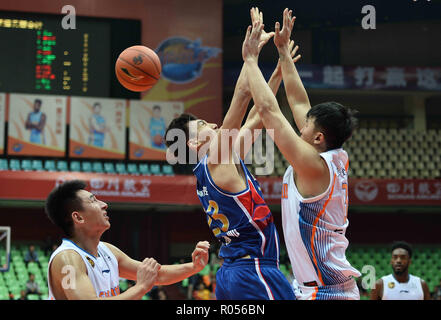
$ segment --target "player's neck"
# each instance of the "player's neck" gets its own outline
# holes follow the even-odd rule
[[[91,236],[80,233],[78,234],[77,234],[73,237],[69,239],[82,249],[89,253],[90,254],[96,257],[98,256],[98,246],[101,236],[102,235],[90,237]]]
[[[394,276],[395,280],[401,283],[407,283],[409,280],[409,276],[408,272],[405,272],[405,273],[398,275],[394,273],[393,274],[393,278]]]

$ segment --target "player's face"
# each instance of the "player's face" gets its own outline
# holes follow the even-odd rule
[[[407,250],[400,248],[396,248],[392,253],[391,263],[394,273],[398,275],[402,274],[407,271],[410,264],[410,259]]]
[[[34,110],[35,112],[39,112],[41,108],[41,106],[40,102],[36,101],[38,102],[34,102]]]
[[[101,111],[101,105],[95,105],[93,108],[93,110],[95,114],[99,114]]]
[[[155,110],[154,108],[153,114],[155,118],[160,118],[161,114],[161,110],[156,108]]]
[[[81,210],[80,214],[85,224],[89,230],[98,231],[107,230],[110,226],[109,218],[106,210],[108,206],[105,202],[98,200],[95,195],[85,190],[79,190],[78,195],[82,201],[83,210]]]

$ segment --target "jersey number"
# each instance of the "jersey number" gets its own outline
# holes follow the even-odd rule
[[[227,217],[219,212],[219,208],[218,204],[214,201],[213,200],[209,200],[209,205],[206,211],[208,215],[208,225],[211,227],[213,220],[220,221],[222,225],[221,228],[214,228],[213,231],[214,235],[216,236],[222,232],[227,232],[229,227],[229,221]]]

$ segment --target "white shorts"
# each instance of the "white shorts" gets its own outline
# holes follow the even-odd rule
[[[292,284],[297,300],[360,300],[359,290],[355,280],[351,279],[343,283],[335,285],[318,286],[314,286],[308,287],[299,285],[295,278]]]

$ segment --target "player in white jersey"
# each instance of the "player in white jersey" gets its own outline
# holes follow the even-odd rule
[[[347,177],[348,163],[347,153],[342,149],[342,145],[351,135],[356,123],[354,111],[334,102],[322,103],[311,108],[308,96],[290,56],[288,46],[295,18],[289,10],[285,9],[283,15],[283,27],[280,31],[280,24],[276,22],[274,41],[279,53],[283,79],[288,101],[301,134],[300,138],[280,110],[276,98],[267,85],[257,63],[257,42],[252,35],[262,29],[259,24],[254,26],[250,36],[247,35],[243,45],[243,55],[249,77],[248,79],[255,104],[265,127],[274,130],[274,141],[290,165],[284,176],[282,195],[282,220],[285,242],[296,281],[299,285],[295,292],[300,292],[298,299],[360,299],[356,281],[352,278],[361,276],[359,271],[352,267],[345,257],[345,251],[348,245],[345,233],[347,227],[348,189]]]
[[[412,248],[407,242],[397,242],[392,245],[391,264],[393,271],[393,273],[383,277],[376,282],[375,288],[371,290],[371,300],[431,300],[430,292],[427,283],[422,279],[416,276],[410,274],[408,269],[411,263],[412,253]]]
[[[85,190],[87,184],[78,180],[71,180],[57,186],[48,196],[45,209],[50,220],[64,231],[66,237],[50,258],[48,269],[49,300],[93,300],[97,299],[132,300],[141,299],[155,285],[167,285],[181,281],[202,270],[208,262],[209,243],[205,241],[198,243],[192,254],[192,262],[178,265],[161,265],[152,258],[146,258],[142,262],[132,259],[116,247],[108,243],[100,241],[102,234],[111,227],[107,213],[107,204],[99,200],[91,193]],[[119,283],[119,277],[137,281],[135,285],[124,292],[120,294]]]

